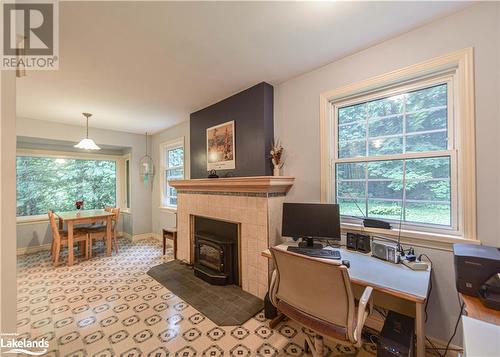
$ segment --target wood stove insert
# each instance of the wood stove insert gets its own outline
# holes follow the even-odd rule
[[[234,223],[226,222],[203,217],[195,216],[194,221],[194,274],[198,277],[206,281],[211,284],[220,285],[240,284],[239,278],[238,225]]]

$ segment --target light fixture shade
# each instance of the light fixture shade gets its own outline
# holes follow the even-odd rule
[[[81,114],[86,118],[86,137],[81,140],[78,144],[74,145],[75,149],[76,148],[87,150],[100,150],[100,147],[96,145],[94,141],[90,139],[88,133],[89,129],[88,122],[90,116],[91,118],[92,114],[90,113],[85,113],[85,112]]]
[[[96,145],[94,141],[93,140],[88,138],[84,138],[77,144],[73,146],[76,148],[87,150],[100,150],[100,147]]]

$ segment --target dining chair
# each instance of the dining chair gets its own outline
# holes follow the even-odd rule
[[[94,225],[86,228],[85,229],[89,236],[89,246],[90,250],[89,255],[91,259],[92,256],[92,249],[94,240],[105,240],[107,231],[106,223],[102,222],[104,223]],[[111,220],[112,228],[111,226],[112,234],[112,244],[115,248],[115,252],[118,253],[118,247],[116,230],[120,214],[120,208],[106,207],[105,211],[109,212],[114,213],[114,215]]]
[[[352,343],[356,347],[361,347],[362,343],[361,333],[366,320],[372,309],[372,287],[366,287],[357,305],[355,300],[351,285],[348,268],[339,261],[313,258],[282,250],[270,248],[276,269],[273,272],[270,287],[270,298],[273,305],[277,307],[278,311],[291,319],[308,328],[313,332],[312,336],[306,334],[305,349],[307,354],[310,349],[314,357],[324,356],[323,336],[339,341]]]
[[[59,229],[55,218],[53,210],[49,210],[48,213],[49,220],[53,238],[51,252],[53,264],[56,266],[60,263],[59,262],[61,247],[67,245],[69,250],[74,248],[69,246],[68,245],[68,232],[65,230]],[[88,259],[89,255],[89,237],[86,231],[76,228],[73,231],[73,243],[78,243],[82,242],[84,245],[85,255],[85,259]]]

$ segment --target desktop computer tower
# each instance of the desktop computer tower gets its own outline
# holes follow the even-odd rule
[[[413,318],[391,311],[388,312],[388,313],[377,344],[377,357],[414,357],[414,345],[415,323]]]

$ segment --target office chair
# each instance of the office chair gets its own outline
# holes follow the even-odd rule
[[[366,287],[356,307],[348,270],[340,261],[314,258],[282,250],[270,248],[275,266],[272,276],[269,295],[272,303],[280,313],[310,329],[316,334],[312,337],[306,334],[305,349],[307,353],[310,348],[314,357],[323,356],[323,336],[341,341],[349,342],[360,348],[362,344],[361,333],[366,319],[371,312],[372,306],[371,295],[373,288]]]

